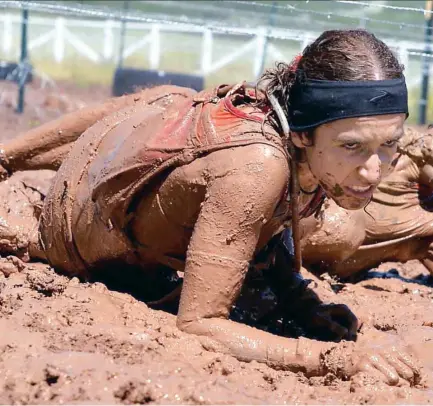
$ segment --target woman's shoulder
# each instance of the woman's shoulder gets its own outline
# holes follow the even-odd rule
[[[262,173],[264,172],[274,176],[281,175],[287,179],[289,175],[289,164],[287,159],[287,155],[283,153],[280,149],[272,145],[260,143],[234,147],[224,150],[214,152],[206,156],[207,166],[211,173]]]

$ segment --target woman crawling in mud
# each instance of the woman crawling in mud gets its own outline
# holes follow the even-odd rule
[[[408,112],[406,86],[401,66],[388,47],[366,30],[326,31],[290,65],[281,63],[263,75],[258,88],[245,85],[225,86],[195,94],[192,90],[172,87],[155,88],[105,105],[88,114],[83,110],[32,131],[4,146],[4,171],[42,168],[55,169],[62,162],[44,201],[39,221],[39,239],[29,245],[30,256],[44,259],[64,273],[90,279],[97,273],[113,271],[121,274],[126,267],[137,267],[150,274],[171,270],[185,272],[176,324],[181,330],[201,337],[204,348],[226,353],[245,361],[256,360],[277,368],[303,372],[310,376],[331,372],[341,377],[349,377],[361,371],[377,375],[392,385],[405,380],[414,385],[420,375],[412,359],[397,346],[352,342],[357,330],[357,320],[347,307],[340,305],[325,305],[305,288],[305,283],[296,271],[299,266],[297,219],[317,212],[325,194],[346,210],[356,210],[365,207],[382,178],[392,169],[393,160]],[[289,298],[305,327],[325,326],[347,341],[340,343],[280,337],[227,319],[239,294],[249,268],[264,264],[278,281],[281,300]],[[286,240],[281,238],[282,230],[292,226],[295,244],[295,266]]]
[[[406,127],[404,136],[399,142],[397,159],[394,171],[380,183],[365,211],[349,212],[331,202],[325,203],[323,215],[316,219],[305,219],[303,226],[310,229],[317,228],[314,232],[303,239],[303,258],[308,264],[343,278],[357,278],[363,271],[378,266],[381,262],[392,261],[404,262],[413,259],[419,259],[433,276],[433,215],[432,211],[433,181],[433,130],[424,128]]]

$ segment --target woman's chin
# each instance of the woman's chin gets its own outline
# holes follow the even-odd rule
[[[340,197],[328,196],[331,197],[336,203],[336,204],[344,209],[349,210],[360,210],[367,206],[371,199],[371,196],[361,198],[357,198],[352,196],[338,196]]]

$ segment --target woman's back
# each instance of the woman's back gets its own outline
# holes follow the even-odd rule
[[[45,204],[40,227],[43,245],[51,264],[69,273],[80,274],[88,269],[116,258],[121,258],[127,262],[136,262],[131,240],[141,240],[145,232],[155,240],[158,247],[166,245],[169,252],[184,253],[205,192],[199,185],[216,176],[223,176],[222,172],[238,171],[241,177],[243,170],[252,170],[260,165],[260,154],[268,161],[279,155],[285,179],[287,179],[287,154],[282,140],[268,124],[263,133],[261,125],[264,113],[257,111],[251,114],[240,106],[235,107],[227,97],[217,102],[194,102],[192,97],[163,107],[141,106],[128,107],[100,121],[82,135],[60,168]],[[170,206],[178,200],[182,208],[175,216],[185,228],[175,232],[176,237],[159,240],[152,230],[151,221],[159,229],[158,214],[148,207],[154,196],[151,191],[154,187],[161,193],[168,189]],[[137,239],[131,234],[129,228],[137,208],[147,207],[138,224],[147,218],[147,226]],[[254,144],[263,144],[250,150],[247,154],[236,150]],[[88,244],[88,241],[103,241],[103,244]],[[203,92],[204,98],[211,99],[208,92]],[[171,184],[179,188],[174,194]],[[179,191],[181,183],[188,187]],[[183,181],[177,178],[188,173]],[[175,223],[165,227],[172,227],[177,228]],[[193,162],[202,156],[201,161]],[[242,169],[245,163],[249,168]],[[168,176],[168,182],[163,181]]]

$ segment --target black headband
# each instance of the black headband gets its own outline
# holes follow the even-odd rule
[[[290,93],[288,106],[290,130],[299,132],[314,128],[322,124],[344,118],[403,113],[408,117],[408,99],[406,83],[404,78],[385,80],[355,81],[297,80],[290,89]]]

